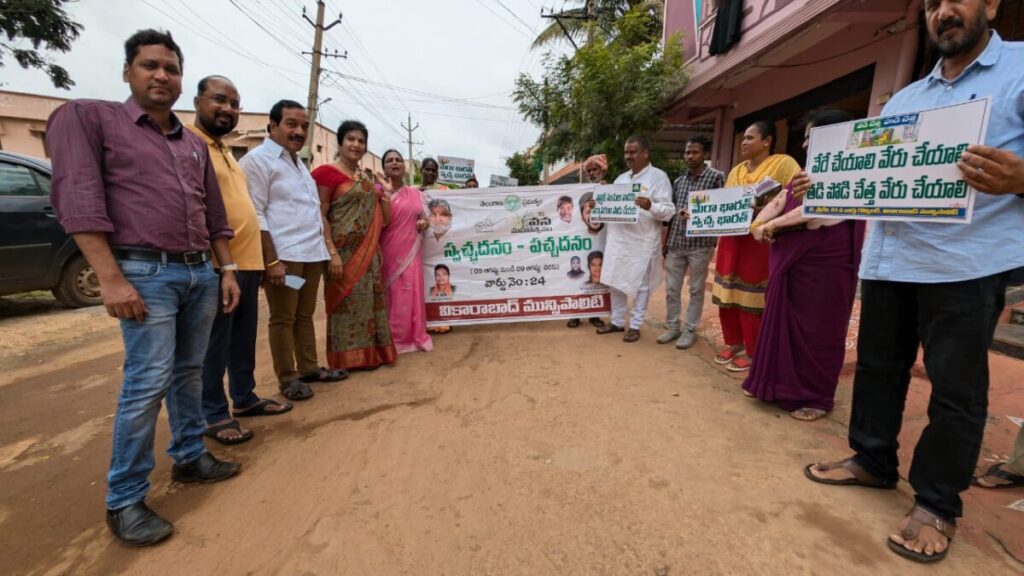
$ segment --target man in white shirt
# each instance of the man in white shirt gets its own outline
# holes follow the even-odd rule
[[[319,286],[330,255],[325,244],[319,197],[316,185],[307,168],[296,155],[305,143],[309,120],[304,107],[297,102],[282,99],[270,109],[269,136],[262,144],[245,155],[239,162],[246,175],[250,194],[259,219],[266,274],[265,291],[270,312],[269,338],[274,368],[282,394],[290,400],[303,400],[313,397],[308,382],[336,381],[348,376],[344,370],[329,371],[319,366],[313,319]],[[285,285],[286,274],[305,281],[297,290]]]
[[[612,307],[610,324],[598,329],[598,335],[625,331],[624,342],[636,342],[640,336],[640,328],[644,320],[651,290],[660,282],[661,260],[660,242],[662,223],[670,220],[675,215],[675,207],[672,201],[672,186],[665,172],[650,164],[650,143],[644,136],[632,136],[626,142],[624,149],[625,162],[630,169],[615,180],[614,184],[641,184],[640,194],[635,203],[640,209],[638,223],[620,223],[608,225],[601,282],[611,288]],[[627,331],[625,321],[628,295],[634,298],[633,312]]]

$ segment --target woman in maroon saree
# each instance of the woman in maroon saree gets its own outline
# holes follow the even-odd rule
[[[835,392],[845,355],[848,326],[856,291],[858,271],[865,227],[863,221],[811,220],[801,216],[802,195],[810,181],[798,176],[791,185],[760,213],[753,226],[755,240],[772,242],[770,253],[770,271],[763,322],[751,371],[742,386],[746,394],[767,402],[775,402],[795,418],[806,421],[819,419],[833,409]],[[850,116],[838,110],[823,110],[814,114],[807,128],[850,121]]]
[[[380,234],[390,219],[391,196],[388,191],[374,185],[374,177],[367,171],[360,170],[359,163],[366,151],[367,130],[360,122],[346,121],[339,126],[338,135],[340,157],[336,163],[318,167],[311,173],[320,192],[326,239],[331,258],[324,290],[327,316],[327,358],[331,368],[356,369],[370,369],[397,361],[397,353],[390,333],[379,251]]]

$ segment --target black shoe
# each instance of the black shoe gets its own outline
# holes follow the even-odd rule
[[[596,329],[596,333],[602,335],[612,333],[620,332],[624,332],[626,328],[609,323],[603,326]]]
[[[147,507],[143,501],[114,510],[107,510],[106,517],[107,524],[113,534],[123,543],[129,546],[141,547],[153,545],[163,540],[173,533],[173,525]]]
[[[212,483],[227,479],[236,474],[240,468],[240,464],[232,463],[218,460],[211,453],[207,452],[195,460],[185,465],[173,464],[172,469],[172,480],[186,483],[191,482]]]

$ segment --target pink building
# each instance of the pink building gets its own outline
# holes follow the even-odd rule
[[[713,164],[726,171],[738,161],[738,143],[744,129],[757,119],[776,122],[780,139],[776,149],[803,161],[801,118],[812,109],[828,106],[844,109],[858,117],[877,115],[896,91],[930,72],[937,58],[928,42],[920,0],[666,0],[665,39],[680,33],[690,80],[665,111],[667,127],[658,140],[676,156],[681,152],[688,133],[706,132],[714,138]],[[992,23],[1007,40],[1024,38],[1024,0],[1003,0],[998,20]],[[717,18],[736,9],[742,14],[738,26],[714,39]]]
[[[18,153],[41,158],[49,158],[45,141],[47,119],[54,110],[68,100],[64,98],[0,90],[0,150]],[[250,150],[261,144],[266,137],[267,112],[241,112],[237,128],[223,139],[238,159]],[[317,122],[311,143],[314,167],[331,162],[337,157],[338,147],[335,130]],[[367,152],[362,166],[375,172],[383,170],[380,156]],[[179,119],[186,124],[193,122],[195,112],[187,110],[176,110]],[[179,101],[183,103],[189,99],[184,97]]]

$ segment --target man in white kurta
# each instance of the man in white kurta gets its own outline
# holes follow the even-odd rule
[[[651,165],[649,143],[646,138],[635,136],[627,140],[624,153],[626,165],[631,169],[615,179],[615,184],[641,184],[640,195],[636,200],[639,210],[637,223],[610,223],[607,227],[607,234],[601,282],[610,287],[612,301],[611,324],[597,330],[599,334],[626,331],[623,341],[634,342],[639,339],[641,326],[644,320],[651,291],[656,288],[661,276],[661,251],[660,240],[663,222],[669,221],[675,213],[670,180],[665,172]],[[627,330],[625,326],[627,303],[627,297],[633,297],[634,302],[632,316]]]

